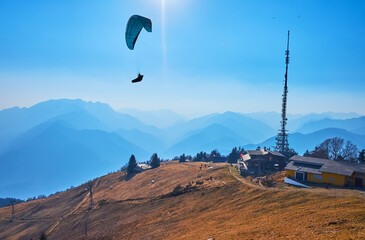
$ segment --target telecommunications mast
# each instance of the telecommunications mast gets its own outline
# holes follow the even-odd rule
[[[286,130],[287,118],[286,116],[287,98],[288,89],[287,84],[288,67],[289,61],[289,37],[290,31],[288,31],[287,48],[285,52],[286,56],[286,67],[285,76],[284,89],[282,97],[282,103],[281,124],[281,128],[276,138],[276,151],[280,152],[285,155],[289,155],[290,153],[289,145],[288,140],[288,130]]]

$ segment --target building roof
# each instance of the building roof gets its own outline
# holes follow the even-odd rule
[[[259,150],[249,150],[248,149],[247,154],[252,155],[260,155],[260,156],[268,154],[268,151],[266,151],[263,149]]]
[[[268,150],[269,153],[273,155],[281,157],[285,157],[282,153]]]
[[[285,170],[292,170],[297,171],[310,173],[317,174],[321,174],[321,173],[318,168],[313,168],[303,165],[305,166],[298,165],[294,163],[296,162],[292,161],[290,162],[289,163],[285,168]]]
[[[145,170],[151,168],[151,166],[147,164],[137,163],[137,167],[142,168],[140,169]]]
[[[246,154],[242,157],[244,161],[250,160],[252,158],[249,156],[263,156],[268,154],[272,154],[272,155],[285,158],[285,156],[279,152],[276,152],[265,149],[260,149],[262,150],[248,150]]]
[[[347,176],[351,176],[354,172],[358,172],[365,173],[365,164],[350,163],[325,159],[309,157],[304,157],[296,155],[290,158],[291,162],[287,165],[285,169],[290,170],[300,171],[312,173],[316,173],[320,174],[323,172],[337,174]]]

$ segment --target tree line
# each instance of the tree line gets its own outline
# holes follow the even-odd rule
[[[338,136],[333,138],[328,138],[318,145],[311,151],[306,151],[303,156],[320,158],[333,160],[338,161],[344,161],[361,163],[365,163],[365,149],[360,151],[357,146],[350,141],[346,141]]]
[[[238,147],[234,147],[229,155],[225,156],[221,155],[221,153],[216,149],[212,150],[209,154],[203,151],[199,152],[193,157],[192,156],[183,154],[179,156],[174,157],[173,160],[177,160],[180,162],[185,162],[189,161],[198,162],[209,162],[216,158],[226,158],[227,162],[230,163],[236,163],[237,161],[241,156],[241,155],[246,153],[246,152],[243,147],[236,148]],[[137,162],[135,156],[132,154],[129,160],[128,164],[126,168],[128,174],[138,173],[137,166]],[[147,163],[152,167],[150,168],[155,168],[159,167],[162,160],[158,157],[157,153],[153,153],[149,161]],[[125,170],[125,167],[121,168]]]
[[[245,154],[246,152],[243,147],[236,148],[238,147],[234,147],[231,152],[231,153],[226,156],[222,155],[221,154],[217,149],[212,150],[210,154],[207,153],[203,151],[199,152],[193,157],[189,156],[185,156],[185,154],[183,154],[179,157],[175,157],[174,159],[179,160],[179,162],[193,161],[194,162],[208,162],[212,161],[217,158],[226,158],[227,162],[230,163],[236,163],[237,161],[241,156],[241,154]]]
[[[365,149],[360,151],[357,146],[350,141],[346,141],[338,136],[333,138],[329,138],[325,140],[321,143],[316,146],[312,151],[307,150],[302,156],[312,157],[335,160],[336,161],[344,161],[361,163],[365,163]],[[185,162],[189,161],[198,162],[209,162],[216,158],[220,158],[225,157],[228,163],[236,163],[238,159],[242,158],[242,155],[247,153],[243,147],[234,147],[230,153],[226,156],[221,155],[217,149],[212,150],[209,154],[203,151],[199,152],[194,156],[182,154],[182,155],[174,157],[173,160],[177,160],[180,162]],[[136,173],[137,163],[134,155],[131,155],[127,168],[127,173],[130,174]],[[159,167],[162,160],[158,157],[157,153],[153,153],[150,159],[147,163],[153,168]],[[259,146],[256,150],[260,150]],[[294,150],[293,153],[297,154]]]
[[[129,160],[127,168],[127,174],[131,174],[139,172],[137,170],[137,162],[135,156],[132,154]],[[160,166],[161,160],[158,156],[157,153],[153,153],[150,159],[150,161],[148,161],[148,163],[151,167],[152,168],[156,168]]]

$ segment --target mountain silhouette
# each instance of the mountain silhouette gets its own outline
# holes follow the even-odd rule
[[[0,156],[0,161],[3,165],[0,169],[0,191],[2,195],[21,197],[54,192],[82,182],[118,169],[127,163],[131,154],[135,154],[137,159],[145,159],[149,156],[144,150],[127,141],[116,134],[98,130],[79,130],[73,129],[66,123],[62,121],[54,121],[44,123],[35,127],[16,138],[11,146],[4,152]]]
[[[352,132],[356,134],[365,134],[365,117],[358,117],[360,118],[342,119],[330,119],[328,118],[317,121],[306,123],[302,128],[298,129],[298,132],[304,133],[308,133],[320,130],[326,128],[340,128]]]
[[[319,144],[325,140],[329,138],[338,137],[348,140],[357,145],[359,149],[365,149],[365,135],[355,134],[351,132],[347,131],[343,129],[333,128],[326,128],[309,134],[295,133],[289,134],[289,144],[291,148],[292,148],[301,155],[308,149],[309,151],[313,150],[315,146]],[[275,145],[275,137],[272,137],[258,144],[252,144],[244,145],[245,149],[255,149],[259,146],[264,147],[264,146],[273,148]]]

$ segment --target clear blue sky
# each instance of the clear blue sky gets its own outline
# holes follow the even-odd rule
[[[190,116],[230,110],[239,112],[280,111],[283,82],[287,30],[291,30],[289,78],[288,112],[293,113],[323,112],[328,111],[365,113],[365,43],[365,1],[305,0],[301,1],[219,0],[117,0],[113,1],[75,0],[54,1],[18,0],[1,0],[0,5],[0,109],[16,106],[30,106],[40,101],[59,98],[81,98],[85,100],[106,102],[116,109],[127,107],[145,110],[170,109]],[[151,18],[153,25],[153,33],[142,32],[139,38],[134,51],[128,49],[124,41],[125,25],[132,14],[138,14]],[[146,76],[141,84],[131,84],[130,80],[137,76],[138,70]]]

